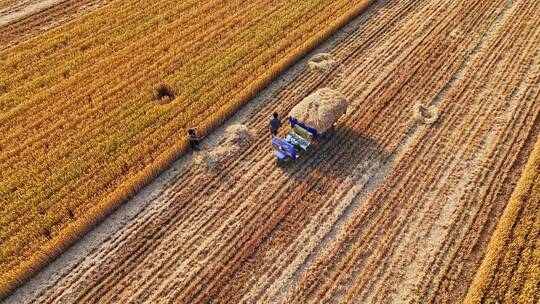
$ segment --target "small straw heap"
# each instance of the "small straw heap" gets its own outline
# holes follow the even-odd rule
[[[311,71],[320,72],[326,74],[327,74],[332,71],[332,69],[336,66],[337,62],[333,59],[332,55],[328,53],[321,53],[315,55],[309,60],[308,65],[308,66]]]
[[[438,108],[435,106],[428,106],[430,107],[420,104],[422,103],[419,103],[415,105],[415,111],[414,115],[416,120],[421,123],[424,124],[432,124],[437,121],[438,117]]]
[[[235,124],[228,127],[225,131],[224,136],[219,145],[208,151],[197,152],[194,156],[194,160],[195,164],[205,167],[208,170],[215,172],[220,170],[219,162],[223,158],[236,152],[242,147],[248,146],[254,137],[253,132],[243,124]]]

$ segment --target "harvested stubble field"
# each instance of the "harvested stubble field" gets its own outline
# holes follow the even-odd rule
[[[306,69],[275,94],[262,101],[243,122],[259,135],[255,141],[219,161],[220,172],[194,165],[183,167],[172,176],[159,198],[56,280],[49,282],[27,302],[127,303],[136,302],[229,303],[406,302],[446,303],[463,301],[478,269],[483,264],[469,298],[484,303],[501,297],[493,289],[501,283],[517,291],[522,279],[525,286],[516,296],[524,302],[537,303],[538,276],[524,277],[524,269],[537,267],[537,244],[523,242],[538,232],[538,227],[519,224],[538,221],[534,190],[529,197],[521,197],[524,186],[537,187],[529,181],[539,178],[536,164],[528,168],[513,199],[512,194],[540,131],[540,49],[540,1],[496,0],[424,1],[378,1],[346,38],[328,51],[338,63],[329,74]],[[286,113],[312,91],[326,86],[342,92],[352,103],[333,138],[299,160],[280,169],[274,165],[266,124],[271,112]],[[504,268],[499,276],[491,261],[483,261],[491,235],[506,208],[495,237],[508,241],[508,233],[520,234],[501,265],[512,266],[516,273]],[[487,257],[499,256],[500,243],[492,239]],[[531,206],[517,205],[516,199],[529,200]],[[523,259],[516,260],[513,251],[523,252]],[[508,230],[508,222],[516,223],[515,230]]]
[[[123,0],[114,2],[103,8],[0,53],[0,238],[0,298],[60,252],[70,243],[153,178],[186,149],[185,130],[192,125],[198,125],[203,135],[230,115],[283,70],[364,9],[372,1],[360,0],[352,4],[347,0],[292,1],[288,0],[224,1]],[[154,91],[159,85],[171,88],[175,97],[156,100]],[[17,5],[8,0],[3,6]]]

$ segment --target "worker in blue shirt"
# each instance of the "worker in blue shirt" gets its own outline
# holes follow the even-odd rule
[[[273,113],[273,117],[270,121],[269,125],[271,133],[274,136],[276,136],[279,129],[281,125],[281,123],[278,116],[278,113]]]

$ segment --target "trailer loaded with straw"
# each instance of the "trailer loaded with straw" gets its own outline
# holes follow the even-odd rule
[[[331,137],[339,119],[345,114],[348,106],[348,101],[342,94],[334,90],[327,88],[318,90],[305,98],[290,111],[288,118],[291,128],[284,138],[277,136],[273,136],[272,141],[272,145],[274,148],[274,155],[277,163],[280,164],[285,161],[298,159],[300,155],[316,142],[323,141]]]

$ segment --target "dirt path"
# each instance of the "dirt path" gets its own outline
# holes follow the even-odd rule
[[[73,19],[81,16],[111,2],[113,0],[18,0],[14,1],[0,2],[0,51],[41,33],[52,29]]]
[[[538,43],[540,39],[540,4],[517,0],[405,1],[380,1],[316,52],[328,51],[341,64],[328,75],[309,72],[302,61],[228,123],[244,122],[258,134],[258,140],[239,152],[220,161],[220,174],[192,165],[187,155],[144,191],[8,299],[7,303],[34,302],[123,302],[266,302],[398,302],[458,302],[464,297],[496,223],[510,195],[540,127]],[[333,138],[299,160],[280,169],[274,165],[266,124],[272,112],[286,113],[301,99],[321,86],[341,90],[353,103]],[[415,113],[419,103],[431,109],[437,119],[432,124]],[[216,144],[220,130],[205,145]]]
[[[24,1],[20,3],[16,3],[12,6],[8,6],[5,10],[0,10],[0,27],[12,22],[16,21],[33,14],[37,13],[57,4],[64,0],[38,0],[30,2]]]

